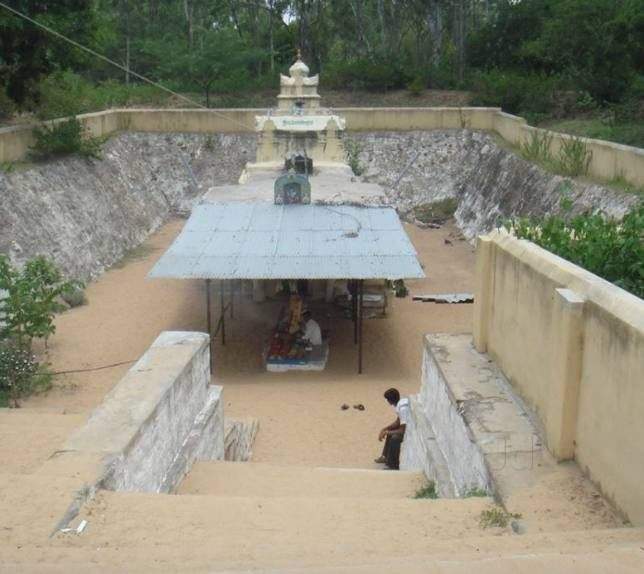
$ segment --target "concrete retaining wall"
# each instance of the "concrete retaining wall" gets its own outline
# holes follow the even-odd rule
[[[401,453],[401,469],[406,470],[423,470],[428,479],[435,482],[438,494],[442,497],[462,496],[474,489],[491,490],[491,481],[484,455],[474,438],[461,413],[447,381],[433,353],[428,339],[424,339],[421,389],[418,395],[412,397],[412,420],[406,431]]]
[[[180,482],[195,460],[218,460],[224,458],[224,421],[220,387],[210,385],[208,336],[202,333],[182,332],[163,332],[146,352],[92,414],[86,424],[68,439],[63,454],[68,457],[88,456],[100,457],[101,464],[94,483],[100,487],[113,490],[161,492],[169,492]]]
[[[523,118],[504,113],[498,108],[339,108],[334,111],[346,117],[348,131],[462,129],[495,131],[513,145],[519,145],[527,140],[536,128],[529,126]],[[265,114],[265,109],[117,109],[77,116],[94,136],[105,136],[119,130],[163,132],[254,132],[255,116]],[[610,180],[620,177],[637,186],[644,186],[644,150],[637,148],[582,137],[592,154],[589,170],[590,175],[601,179]],[[13,126],[0,129],[0,163],[19,161],[25,159],[32,141],[32,126]],[[552,152],[556,153],[562,143],[571,136],[549,131],[552,136]]]
[[[636,524],[644,525],[644,490],[641,485],[644,474],[644,416],[644,301],[525,240],[518,240],[500,231],[479,239],[477,258],[477,284],[474,311],[474,339],[477,350],[491,355],[520,394],[537,412],[545,428],[548,449],[560,460],[574,458],[615,504]]]

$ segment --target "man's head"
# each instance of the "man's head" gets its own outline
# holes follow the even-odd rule
[[[387,402],[393,406],[397,405],[400,399],[400,394],[398,390],[394,388],[390,388],[384,393],[384,397],[387,401]]]
[[[310,311],[308,310],[307,310],[303,312],[302,316],[305,321],[307,321],[312,318],[312,315]]]

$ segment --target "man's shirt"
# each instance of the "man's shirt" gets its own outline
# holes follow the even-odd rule
[[[321,330],[317,322],[310,318],[306,323],[303,335],[303,338],[309,341],[312,345],[317,346],[321,345],[322,341]]]
[[[408,397],[402,397],[398,402],[395,408],[401,425],[407,425],[409,422],[411,413],[410,412],[410,405]]]

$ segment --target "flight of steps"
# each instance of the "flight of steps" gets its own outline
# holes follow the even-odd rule
[[[209,461],[196,463],[177,490],[177,494],[193,494],[235,497],[298,498],[302,497],[355,499],[360,498],[389,499],[408,499],[428,483],[421,472],[390,471],[349,468],[334,468],[279,465],[266,463]]]
[[[41,474],[23,475],[17,489],[14,483],[11,498],[0,498],[5,507],[24,507],[15,523],[0,535],[0,572],[78,573],[107,572],[207,572],[240,571],[354,573],[402,571],[409,572],[551,572],[605,572],[644,572],[644,531],[631,528],[569,532],[551,532],[517,535],[508,528],[482,529],[479,524],[480,512],[493,504],[489,498],[445,499],[415,499],[411,497],[426,482],[420,473],[336,468],[314,468],[256,463],[206,462],[196,464],[176,494],[99,491],[96,497],[85,505],[71,526],[87,519],[87,527],[81,535],[59,533],[48,539],[49,528],[64,508],[65,493],[76,486],[66,479]],[[8,493],[10,483],[0,481],[0,492]]]

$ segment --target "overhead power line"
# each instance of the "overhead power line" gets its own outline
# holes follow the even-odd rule
[[[135,77],[201,109],[207,109],[212,113],[241,126],[247,129],[253,129],[252,127],[205,106],[188,97],[174,91],[150,79],[96,51],[70,38],[48,26],[13,8],[5,3],[0,1],[0,6],[17,16],[27,21],[53,35],[69,43],[79,49],[130,74]]]

